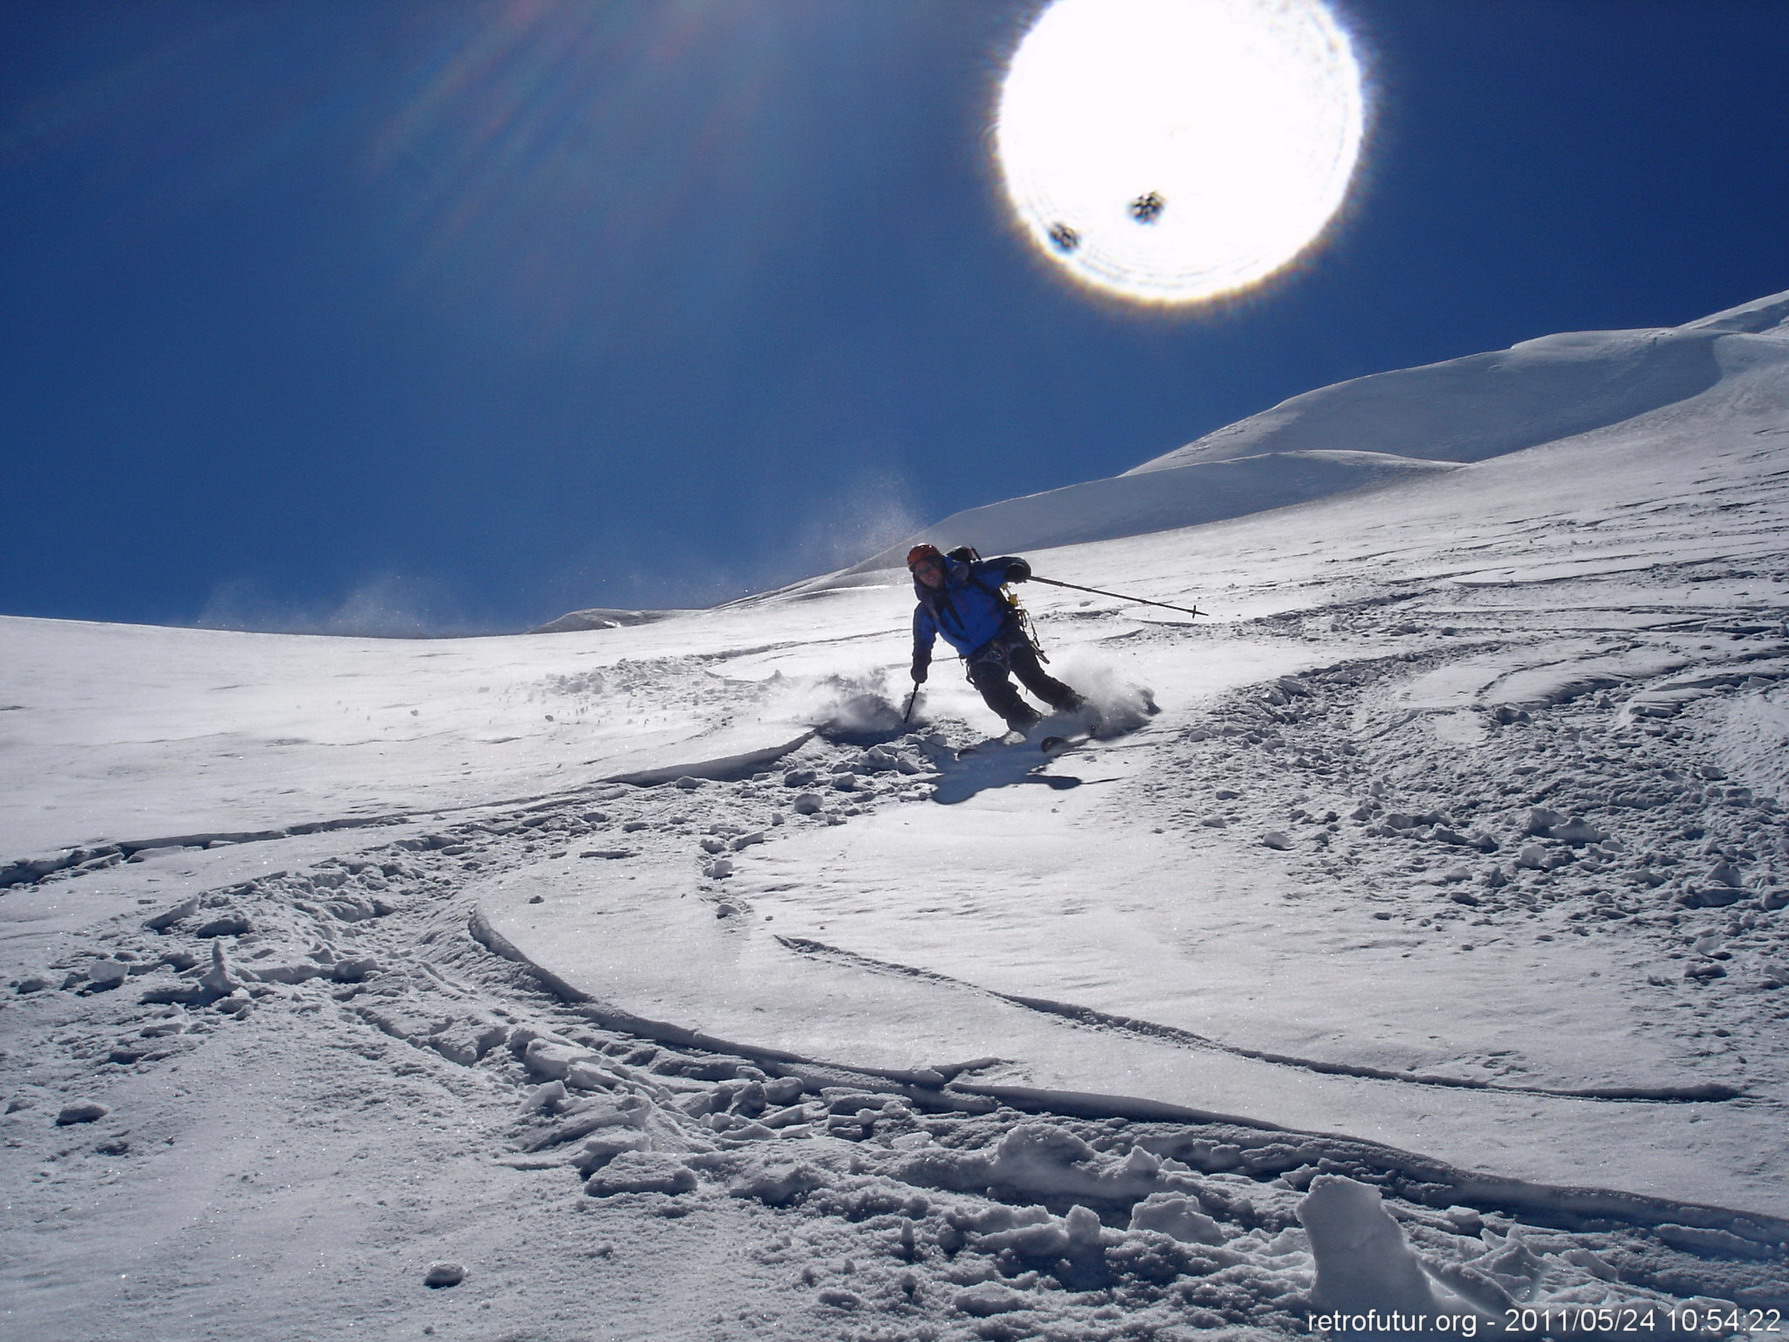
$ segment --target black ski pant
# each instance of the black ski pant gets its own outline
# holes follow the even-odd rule
[[[1001,633],[970,655],[967,661],[967,676],[990,708],[1007,722],[1012,729],[1022,731],[1035,724],[1041,715],[1019,695],[1008,676],[1013,675],[1031,692],[1055,709],[1066,710],[1079,707],[1084,702],[1078,693],[1043,670],[1035,650],[1022,630],[1008,630]]]

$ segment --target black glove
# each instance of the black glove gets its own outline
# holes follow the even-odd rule
[[[912,666],[911,677],[915,685],[924,684],[928,677],[929,669],[929,664],[916,661]]]
[[[1032,575],[1031,567],[1024,558],[1013,558],[1008,565],[1005,575],[1005,582],[1021,582],[1029,579]]]

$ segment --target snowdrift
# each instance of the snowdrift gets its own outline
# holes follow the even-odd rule
[[[605,608],[588,608],[565,614],[549,622],[527,631],[536,634],[570,632],[629,627],[666,618],[681,612],[674,611],[640,610]]]

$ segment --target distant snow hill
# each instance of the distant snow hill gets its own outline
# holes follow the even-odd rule
[[[635,626],[659,620],[680,612],[649,610],[635,610],[608,608],[589,608],[568,613],[552,621],[527,631],[534,634],[584,631],[596,629],[609,629]]]
[[[1789,365],[1789,291],[1675,327],[1551,335],[1498,351],[1346,381],[1300,395],[1116,476],[958,512],[845,571],[855,575],[899,566],[909,546],[924,540],[947,546],[971,541],[988,554],[1097,541],[1212,522],[1352,491],[1383,486],[1599,430],[1703,395],[1730,374],[1766,361]]]

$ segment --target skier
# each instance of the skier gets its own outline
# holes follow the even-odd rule
[[[936,636],[941,633],[964,659],[969,679],[992,710],[1005,720],[1011,730],[1022,733],[1040,721],[1040,714],[1020,696],[1008,677],[1013,674],[1035,695],[1057,710],[1070,711],[1084,706],[1083,696],[1043,671],[1034,645],[1022,624],[1017,609],[1000,590],[1004,583],[1026,581],[1032,573],[1024,558],[1004,557],[984,560],[941,554],[934,545],[915,545],[907,557],[918,602],[913,619],[912,678],[916,686],[926,681]]]

